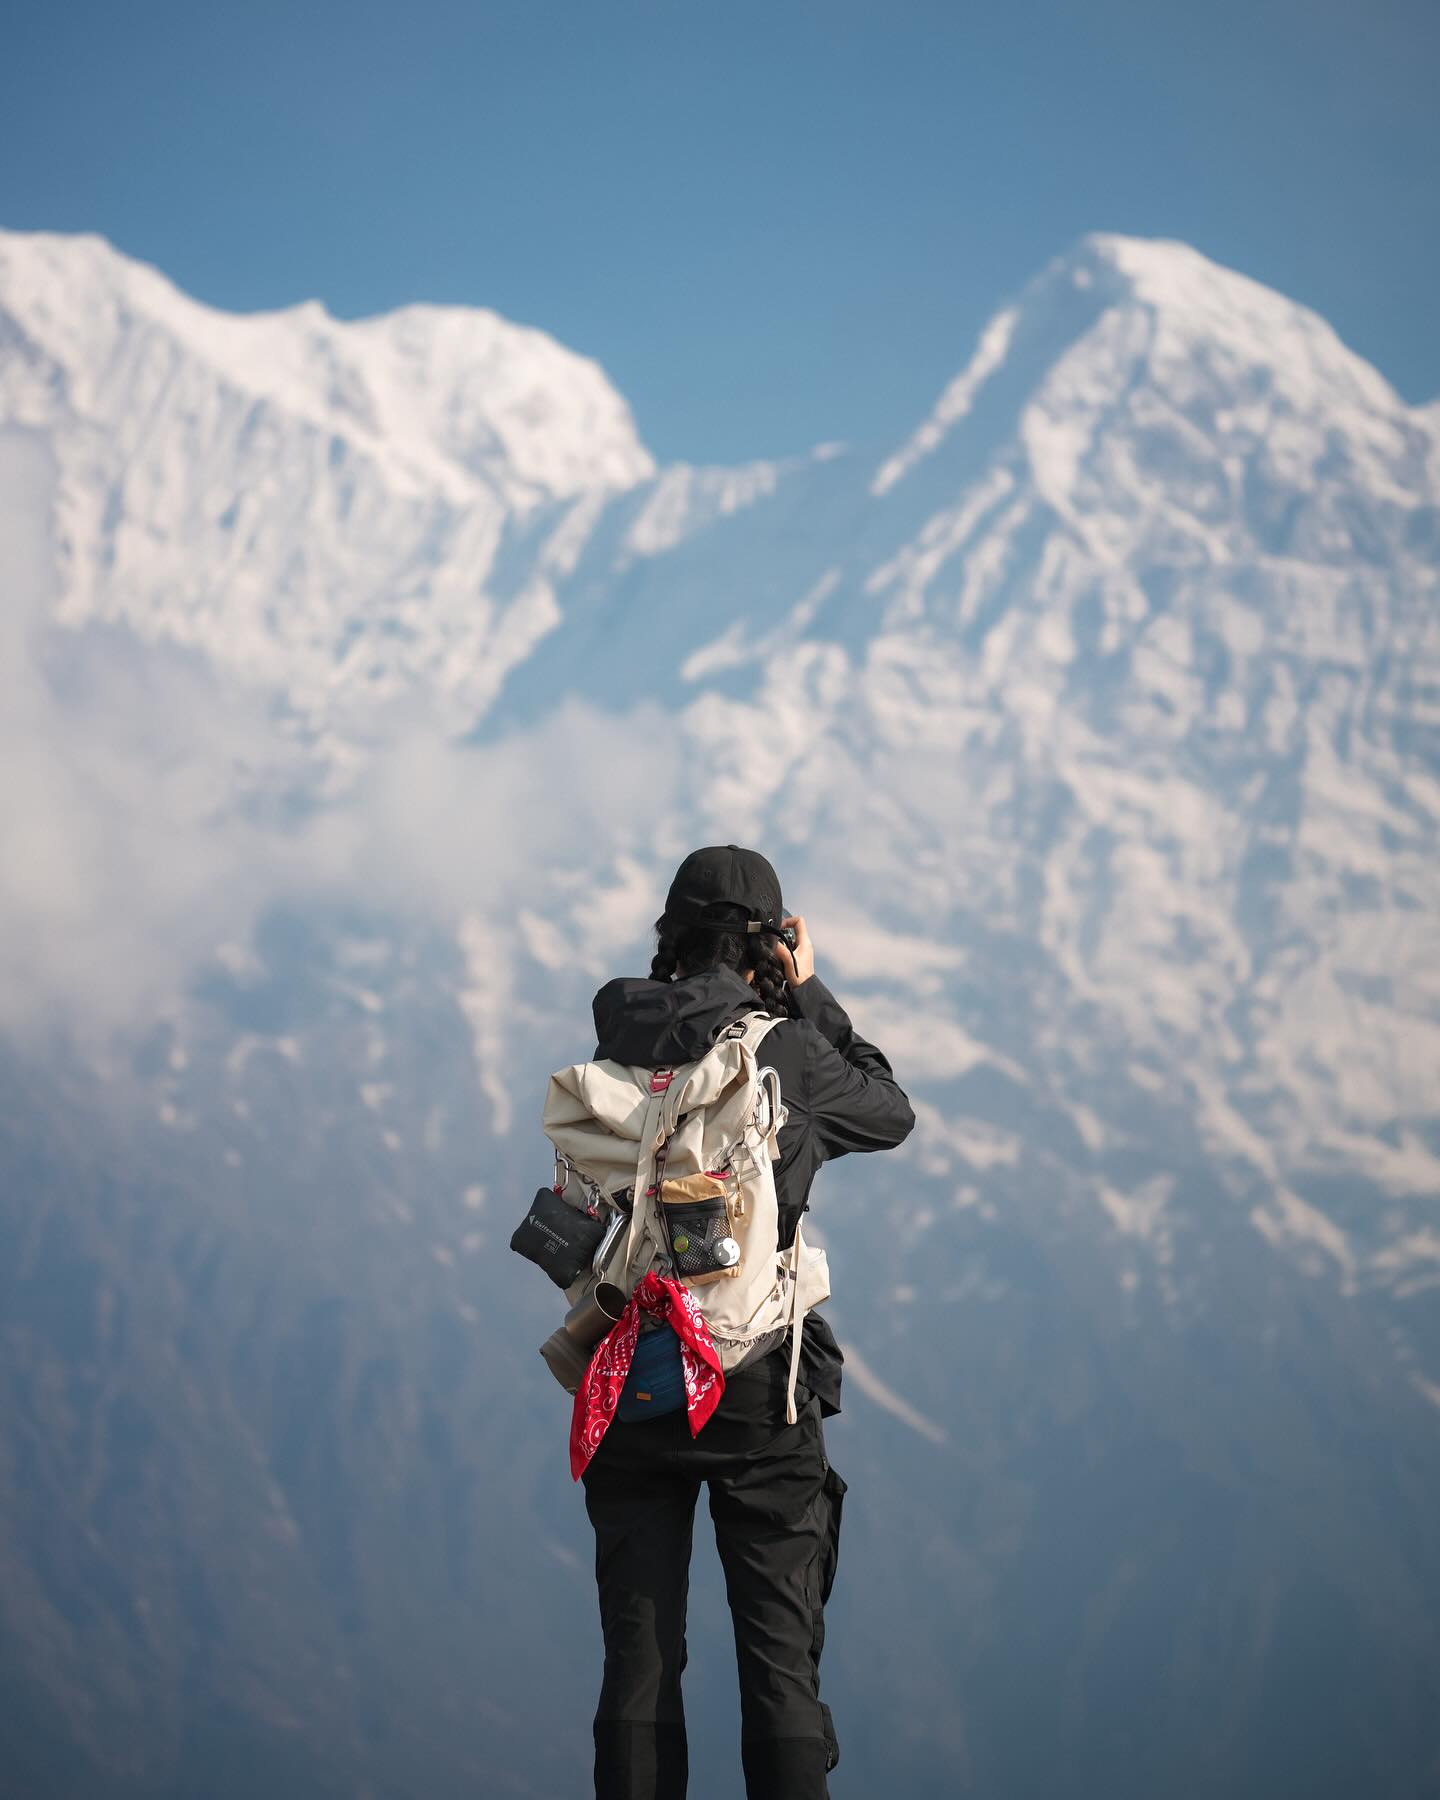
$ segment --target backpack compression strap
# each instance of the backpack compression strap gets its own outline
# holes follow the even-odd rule
[[[795,1397],[800,1359],[804,1317],[799,1301],[803,1248],[801,1224],[797,1218],[795,1237],[791,1252],[791,1269],[792,1289],[790,1299],[792,1343],[786,1392],[786,1418],[788,1424],[795,1424],[798,1419]]]

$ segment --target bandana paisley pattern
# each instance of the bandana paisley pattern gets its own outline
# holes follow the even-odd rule
[[[680,1337],[688,1423],[692,1437],[697,1435],[714,1411],[724,1391],[724,1376],[706,1323],[689,1290],[675,1280],[659,1277],[652,1269],[642,1278],[618,1320],[597,1347],[576,1395],[570,1439],[571,1477],[579,1480],[612,1422],[638,1341],[641,1312],[663,1319]]]

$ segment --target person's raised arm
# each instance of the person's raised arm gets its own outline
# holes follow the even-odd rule
[[[795,928],[797,941],[793,952],[781,939],[776,952],[785,971],[797,1015],[811,1024],[818,1035],[807,1064],[806,1100],[821,1152],[826,1160],[854,1151],[874,1151],[895,1147],[907,1137],[915,1122],[910,1104],[883,1053],[856,1031],[844,1009],[814,972],[814,949],[803,917],[789,917],[783,922]]]

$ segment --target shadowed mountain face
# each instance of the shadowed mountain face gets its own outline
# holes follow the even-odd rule
[[[607,974],[638,969],[674,861],[697,841],[761,842],[817,934],[823,970],[913,1093],[920,1126],[902,1153],[825,1171],[812,1217],[829,1250],[850,1376],[831,1451],[852,1486],[825,1670],[844,1745],[835,1795],[1420,1796],[1440,1786],[1440,1234],[1440,859],[1440,434],[1310,314],[1179,246],[1089,239],[1008,306],[907,445],[734,470],[653,469],[620,399],[593,365],[489,315],[427,309],[345,326],[312,307],[243,321],[208,312],[95,241],[0,235],[0,633],[5,868],[0,871],[0,1579],[0,1790],[28,1795],[570,1795],[584,1790],[599,1651],[583,1508],[565,1473],[566,1402],[534,1355],[557,1304],[504,1243],[546,1162],[535,1121],[547,1070],[589,1053],[588,996]],[[734,1685],[719,1578],[700,1557],[687,1678],[696,1800],[739,1791]]]

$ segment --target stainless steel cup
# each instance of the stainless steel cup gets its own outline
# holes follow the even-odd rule
[[[592,1352],[582,1349],[562,1325],[556,1329],[540,1348],[540,1354],[564,1390],[573,1395],[579,1390]]]
[[[564,1321],[563,1329],[583,1351],[591,1350],[621,1316],[626,1304],[626,1296],[621,1288],[612,1283],[597,1280],[590,1283],[580,1298],[569,1310]]]

